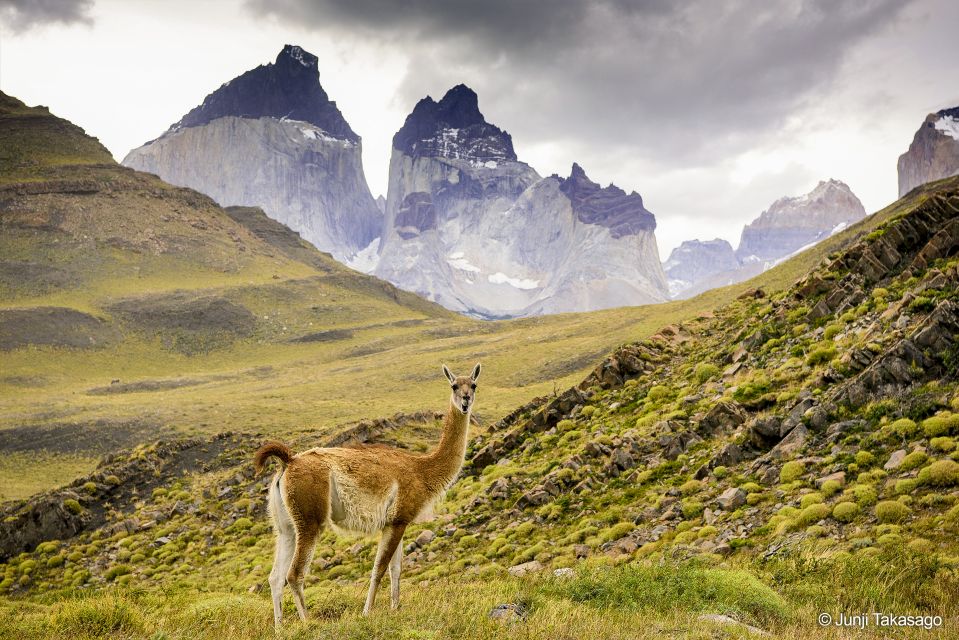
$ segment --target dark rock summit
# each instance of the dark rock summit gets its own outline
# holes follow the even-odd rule
[[[517,160],[511,137],[508,133],[487,122],[479,110],[477,94],[465,85],[461,84],[450,89],[438,103],[429,96],[419,101],[393,139],[393,147],[411,157],[442,157],[480,161]]]
[[[308,122],[317,126],[336,138],[357,142],[360,138],[351,128],[334,102],[330,100],[319,81],[318,57],[294,45],[285,45],[273,63],[259,66],[226,83],[205,98],[202,104],[185,115],[171,130],[200,126],[225,116],[252,118],[270,117]]]
[[[560,189],[570,200],[574,211],[579,221],[588,224],[597,224],[608,228],[613,238],[636,234],[642,231],[654,231],[656,226],[654,215],[645,209],[641,195],[634,191],[628,194],[620,188],[612,184],[604,188],[589,179],[584,170],[574,162],[569,178],[560,179]]]
[[[916,133],[906,153],[899,157],[897,166],[898,170],[899,194],[900,198],[914,188],[925,183],[959,174],[959,106],[928,115]]]

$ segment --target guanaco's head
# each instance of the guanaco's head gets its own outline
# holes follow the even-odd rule
[[[451,385],[452,392],[451,399],[451,405],[461,412],[465,414],[469,413],[475,400],[477,381],[481,371],[481,364],[476,364],[470,376],[455,376],[446,365],[443,365],[443,371],[448,380]]]

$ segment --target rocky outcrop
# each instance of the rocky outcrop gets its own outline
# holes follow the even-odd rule
[[[843,182],[831,179],[819,183],[811,192],[802,196],[781,198],[743,229],[738,249],[734,253],[729,243],[718,239],[706,242],[695,240],[685,242],[671,253],[664,265],[669,281],[670,296],[675,299],[688,298],[707,290],[740,282],[752,277],[856,222],[865,216],[865,211],[860,201]]]
[[[343,262],[362,268],[368,264],[363,252],[379,241],[383,218],[367,186],[361,162],[361,141],[319,83],[317,58],[298,47],[287,45],[272,64],[262,65],[223,85],[158,138],[130,152],[122,164],[152,173],[173,184],[190,187],[207,194],[222,205],[259,206],[270,216],[300,233],[309,242]]]
[[[919,185],[959,174],[959,107],[949,109],[945,109],[928,115],[916,133],[908,149],[898,160],[898,174],[899,194],[900,198]]]
[[[588,179],[582,168],[574,164],[570,176],[541,178],[530,166],[518,160],[509,134],[484,120],[475,92],[460,84],[437,102],[428,97],[418,103],[394,138],[384,233],[375,274],[454,310],[486,318],[588,310],[666,300],[666,286],[654,241],[655,217],[645,209],[641,196],[610,185],[604,188]]]

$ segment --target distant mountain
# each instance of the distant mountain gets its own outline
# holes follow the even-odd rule
[[[318,58],[297,46],[286,45],[273,63],[259,66],[222,85],[158,138],[130,152],[122,164],[156,174],[170,183],[194,188],[213,197],[221,205],[259,206],[275,219],[293,228],[312,244],[348,264],[366,259],[363,250],[378,242],[382,228],[382,216],[367,186],[361,162],[361,141],[319,83]]]
[[[819,182],[813,190],[802,196],[780,198],[743,229],[738,249],[734,253],[728,242],[720,240],[707,242],[687,241],[673,251],[664,265],[669,280],[670,292],[673,298],[686,298],[712,288],[746,280],[863,218],[867,214],[862,204],[845,183],[831,179]]]
[[[591,181],[576,163],[568,177],[541,178],[533,168],[518,159],[509,133],[486,121],[479,109],[477,94],[463,84],[450,89],[438,103],[429,97],[418,102],[393,140],[384,232],[375,273],[402,288],[418,293],[451,309],[482,317],[520,316],[567,311],[580,311],[662,301],[668,296],[655,242],[655,219],[636,192],[627,193],[612,184],[605,188]]]
[[[928,115],[916,133],[906,153],[899,157],[898,163],[899,194],[900,198],[918,185],[959,174],[959,107],[949,109],[945,109]]]

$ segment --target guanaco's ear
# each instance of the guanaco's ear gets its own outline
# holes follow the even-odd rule
[[[451,382],[455,381],[455,377],[448,367],[444,364],[442,367],[444,373],[449,380]]]
[[[471,376],[473,381],[475,382],[479,377],[481,372],[481,366],[478,362],[475,366]]]

